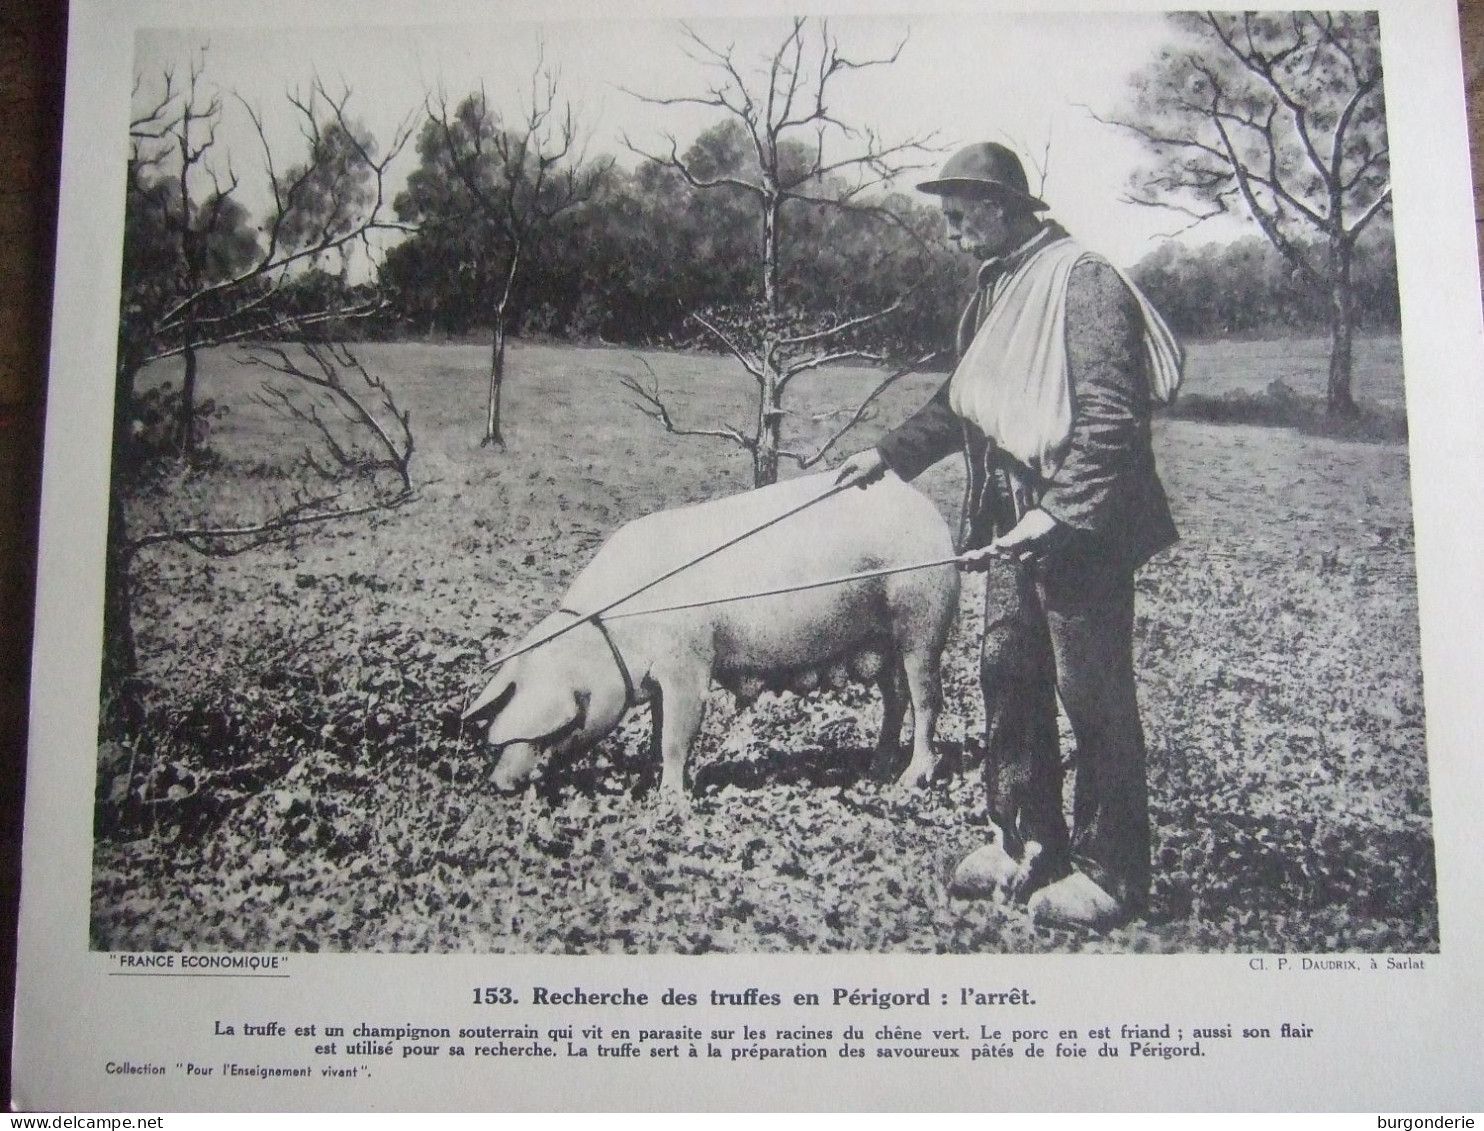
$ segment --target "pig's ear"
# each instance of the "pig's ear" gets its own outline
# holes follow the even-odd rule
[[[497,673],[486,685],[482,692],[462,713],[461,720],[466,722],[480,715],[493,715],[505,707],[516,692],[515,680],[505,673]]]
[[[491,745],[502,746],[515,742],[547,742],[567,733],[579,724],[585,709],[585,701],[569,687],[563,688],[538,680],[523,682],[507,704],[502,705],[492,721],[488,740]]]

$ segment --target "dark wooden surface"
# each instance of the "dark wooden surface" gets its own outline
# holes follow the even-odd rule
[[[0,962],[4,963],[5,981],[0,987],[0,1080],[8,1109],[15,908],[19,882],[19,850],[27,690],[46,351],[49,330],[50,268],[54,231],[63,85],[65,0],[0,0],[0,854]],[[1474,165],[1476,224],[1484,179],[1478,155],[1484,147],[1484,0],[1464,0],[1460,8]]]
[[[4,972],[0,987],[0,1089],[7,1111],[10,1105],[10,1056],[25,736],[42,417],[64,73],[65,0],[0,0],[0,855],[0,959]]]

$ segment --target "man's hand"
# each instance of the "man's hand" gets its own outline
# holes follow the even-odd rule
[[[873,447],[857,453],[848,458],[838,467],[835,481],[837,485],[849,484],[863,488],[881,478],[889,468],[880,451]]]
[[[970,572],[980,572],[988,569],[991,559],[999,558],[1021,563],[1038,560],[1042,558],[1064,528],[1048,512],[1035,508],[1028,511],[1014,528],[982,549],[966,552],[960,559],[960,568]]]

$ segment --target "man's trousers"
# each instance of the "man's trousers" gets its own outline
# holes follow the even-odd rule
[[[1150,838],[1145,745],[1138,712],[1133,666],[1133,573],[1109,567],[1103,554],[1076,551],[1075,541],[1057,547],[1042,565],[994,560],[988,569],[981,674],[986,710],[985,778],[989,813],[1004,833],[1008,850],[1019,858],[1028,842],[1039,844],[1041,850],[1016,894],[1020,899],[1076,869],[1084,872],[1135,914],[1147,905],[1150,870]],[[1076,778],[1070,834],[1063,813],[1063,778],[1056,705],[1059,694],[1077,745],[1073,762]]]

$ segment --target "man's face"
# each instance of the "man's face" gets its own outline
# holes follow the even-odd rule
[[[944,196],[941,203],[948,240],[954,243],[963,251],[979,259],[987,259],[1011,250],[1012,235],[1005,208],[1000,202],[990,199],[954,196]]]

